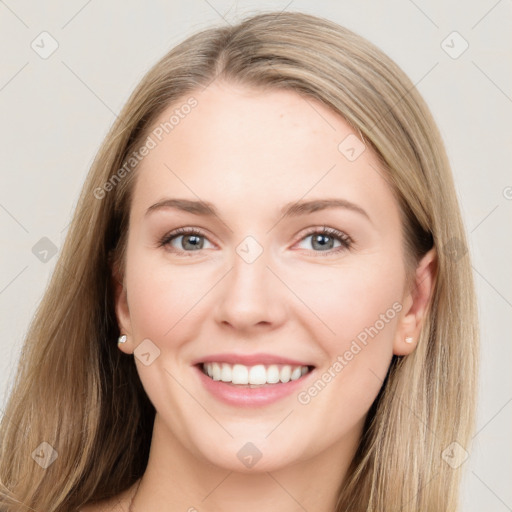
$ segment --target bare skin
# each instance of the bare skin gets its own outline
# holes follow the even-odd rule
[[[132,503],[132,511],[257,511],[264,510],[333,512],[339,488],[358,445],[367,413],[379,391],[393,355],[409,355],[414,349],[435,279],[435,253],[429,253],[419,262],[413,286],[407,286],[399,208],[369,147],[352,162],[337,147],[348,135],[359,137],[343,119],[319,103],[288,91],[266,92],[217,82],[193,95],[199,103],[140,163],[131,208],[126,267],[115,301],[120,330],[129,338],[119,349],[130,355],[147,338],[161,353],[147,366],[134,357],[142,384],[157,410],[148,466]],[[193,362],[217,353],[251,354],[265,353],[289,357],[314,365],[314,371],[305,376],[299,392],[262,407],[234,407],[213,396],[203,385]],[[281,210],[286,203],[332,198],[344,200],[354,206],[322,209],[297,216],[283,216]],[[208,201],[218,210],[218,216],[206,216],[167,207],[146,210],[166,198]],[[249,234],[263,250],[260,256],[249,264],[235,250]],[[85,511],[114,510],[127,511],[135,486],[121,496]],[[252,468],[245,467],[236,454],[250,441],[263,456]],[[353,342],[371,325],[377,330],[357,352]],[[200,235],[178,233],[161,246],[162,237],[181,227],[200,229]],[[332,377],[320,391],[309,391],[325,373]],[[175,106],[171,106],[154,125],[169,119]],[[318,240],[323,226],[338,231]],[[332,365],[342,357],[342,370]]]
[[[87,505],[81,508],[81,512],[124,512],[129,510],[130,504],[134,496],[140,481],[140,478],[130,487],[121,493],[109,499]]]

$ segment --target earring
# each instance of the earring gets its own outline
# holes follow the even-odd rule
[[[127,336],[125,335],[121,335],[118,339],[118,344],[122,344],[126,342],[127,340]]]
[[[413,337],[406,337],[405,340],[405,342],[409,344],[413,343]]]

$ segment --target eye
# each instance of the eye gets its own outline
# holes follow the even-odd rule
[[[313,251],[319,253],[326,253],[324,254],[318,254],[325,257],[351,248],[353,242],[351,238],[346,234],[333,228],[324,227],[320,228],[313,228],[301,239],[301,243],[310,238]],[[205,242],[210,243],[204,233],[200,230],[196,228],[179,228],[163,236],[158,245],[161,247],[169,247],[171,251],[179,255],[199,251],[205,249]]]
[[[172,252],[180,253],[181,252],[192,252],[199,251],[205,248],[205,240],[207,240],[206,235],[196,228],[179,228],[165,235],[159,242],[159,246],[167,246],[171,248]]]
[[[325,252],[320,256],[331,255],[351,248],[353,242],[349,236],[342,232],[325,226],[321,228],[314,228],[301,239],[301,243],[309,239],[314,252]]]

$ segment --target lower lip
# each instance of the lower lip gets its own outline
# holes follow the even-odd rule
[[[195,366],[195,370],[198,372],[200,380],[208,391],[217,398],[227,404],[239,407],[246,407],[265,406],[273,403],[297,391],[303,386],[305,381],[314,371],[313,369],[305,375],[296,380],[278,384],[269,384],[253,388],[234,385],[220,381],[216,381],[205,374],[199,366]]]

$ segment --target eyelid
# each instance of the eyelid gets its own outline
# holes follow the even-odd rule
[[[336,237],[343,241],[345,241],[348,243],[353,243],[353,239],[346,233],[338,229],[329,227],[329,226],[324,225],[322,226],[316,226],[309,228],[307,228],[305,232],[301,232],[301,233],[297,241],[301,241],[304,238],[312,234],[317,234],[315,233],[331,235]]]

